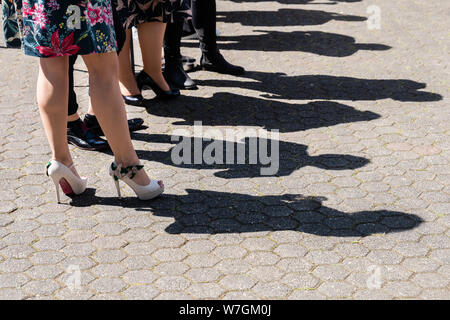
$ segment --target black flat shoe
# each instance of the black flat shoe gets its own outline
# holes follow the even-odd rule
[[[170,90],[166,91],[162,90],[153,80],[143,69],[137,76],[136,79],[138,86],[141,91],[144,89],[148,89],[149,88],[153,90],[157,97],[157,98],[165,100],[169,100],[177,97],[180,96],[180,90],[171,88]]]
[[[79,119],[75,121],[68,122],[67,135],[68,143],[74,145],[79,148],[83,150],[96,151],[101,151],[109,148],[108,142],[98,136],[95,132],[91,130]]]
[[[126,96],[122,96],[124,100],[125,104],[133,106],[144,106],[144,102],[145,100],[141,94],[137,94],[139,95]]]
[[[178,59],[179,60],[167,60],[163,74],[165,78],[170,85],[179,89],[194,90],[198,89],[197,85],[187,74],[184,70],[183,67],[182,61]]]
[[[83,121],[86,126],[87,127],[92,131],[98,135],[100,136],[104,136],[103,130],[101,128],[95,115],[86,114]],[[136,118],[128,120],[128,125],[130,132],[136,131],[142,128],[144,121],[143,119],[139,118]]]
[[[240,75],[245,74],[245,69],[239,66],[233,65],[226,61],[222,54],[218,51],[210,57],[206,57],[205,55],[202,55],[200,65],[203,70],[211,71],[223,74]]]

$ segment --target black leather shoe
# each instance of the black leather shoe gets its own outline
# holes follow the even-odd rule
[[[170,85],[175,87],[179,89],[194,90],[198,89],[196,84],[186,73],[183,68],[182,60],[166,60],[165,68],[163,73],[165,78]]]
[[[97,119],[95,115],[86,114],[83,121],[86,126],[87,127],[95,133],[101,136],[104,136],[104,134]],[[128,124],[130,132],[136,131],[142,128],[144,122],[143,119],[139,118],[136,118],[128,120]]]
[[[141,94],[137,94],[139,95],[127,96],[122,96],[124,100],[125,104],[133,106],[144,106],[144,102],[145,100]]]
[[[218,51],[210,57],[206,57],[205,55],[202,55],[200,65],[203,70],[211,71],[223,74],[240,75],[245,73],[245,69],[239,66],[233,65],[226,61],[222,54]]]
[[[109,148],[108,142],[100,137],[91,130],[79,119],[75,121],[68,122],[67,133],[68,143],[74,145],[82,150],[99,151]]]
[[[144,89],[148,89],[149,88],[153,90],[157,97],[157,98],[165,100],[169,100],[177,97],[180,96],[180,90],[171,88],[170,90],[166,91],[162,90],[153,80],[143,69],[137,76],[136,79],[138,86],[141,91]]]

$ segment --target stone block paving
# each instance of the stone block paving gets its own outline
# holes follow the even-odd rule
[[[152,176],[164,179],[168,191],[158,201],[138,202],[128,187],[122,187],[127,198],[118,200],[106,169],[112,155],[71,149],[79,171],[90,179],[87,194],[57,204],[52,184],[44,174],[44,166],[50,155],[35,101],[37,60],[1,46],[0,51],[0,299],[436,299],[450,299],[450,115],[447,96],[449,87],[448,1],[394,1],[218,0],[218,19],[222,52],[231,61],[245,66],[249,72],[240,78],[201,71],[190,74],[199,83],[198,91],[185,91],[180,99],[171,103],[151,102],[149,108],[127,107],[129,117],[143,117],[148,128],[133,134],[134,144]],[[258,165],[176,165],[171,161],[172,133],[181,128],[189,131],[195,121],[202,121],[205,130],[234,128],[280,130],[280,169],[275,176],[262,176]],[[83,113],[88,107],[87,73],[80,59],[75,77]],[[184,41],[183,54],[199,57],[196,40]],[[248,148],[250,140],[238,142]],[[143,65],[137,54],[138,70]],[[380,29],[368,28],[379,22]]]

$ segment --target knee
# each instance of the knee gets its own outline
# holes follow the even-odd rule
[[[41,79],[45,79],[47,81],[56,88],[65,87],[67,86],[69,80],[68,77],[68,61],[67,57],[59,57],[55,58],[40,58],[40,75]]]
[[[109,53],[105,54],[94,54],[84,58],[85,63],[86,63],[91,80],[106,82],[113,81],[118,81],[119,68],[118,63],[118,58],[116,53]]]

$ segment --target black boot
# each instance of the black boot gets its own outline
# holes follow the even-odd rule
[[[213,55],[208,55],[203,54],[201,60],[200,64],[203,70],[211,71],[224,74],[241,75],[245,73],[245,69],[239,66],[233,65],[226,61],[222,54],[218,51]]]
[[[174,60],[170,59],[170,60],[166,59],[164,71],[163,73],[166,80],[170,85],[179,89],[194,90],[198,89],[196,84],[189,76],[185,71],[183,67],[182,59]]]
[[[226,74],[239,75],[245,72],[244,68],[230,64],[225,59],[221,54],[217,46],[216,23],[216,5],[215,0],[192,0],[192,16],[193,24],[199,38],[201,51],[202,51],[202,57],[200,63],[201,67],[206,70]]]
[[[179,89],[197,89],[195,82],[187,75],[183,67],[182,56],[180,50],[180,45],[183,28],[183,21],[175,21],[167,24],[164,40],[164,56],[165,60],[164,71],[163,73],[166,80],[169,84]]]

